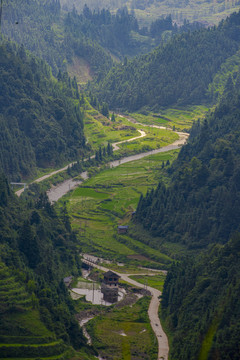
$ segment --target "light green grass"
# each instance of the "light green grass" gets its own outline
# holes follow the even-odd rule
[[[194,106],[187,106],[183,108],[176,108],[162,109],[159,113],[155,113],[151,112],[145,114],[138,113],[134,113],[130,115],[141,123],[148,125],[152,125],[152,124],[160,126],[165,126],[169,128],[181,131],[190,129],[194,121],[204,118],[205,115],[209,108],[205,106],[201,105]]]
[[[107,199],[109,196],[109,194],[104,193],[100,191],[98,191],[88,188],[87,188],[82,187],[75,190],[74,193],[73,197],[79,197],[90,198],[103,199]]]
[[[208,330],[202,343],[201,349],[198,360],[206,360],[208,359],[208,355],[212,345],[214,336],[215,335],[219,324],[219,320],[217,316],[213,321]]]
[[[161,291],[163,290],[163,286],[165,279],[166,276],[162,273],[160,274],[148,276],[146,274],[145,276],[141,275],[138,275],[130,276],[130,278],[137,281],[142,284],[144,284],[147,286],[149,286],[157,289]]]
[[[69,214],[71,215],[72,226],[78,233],[80,244],[82,251],[94,253],[98,256],[101,256],[122,261],[130,261],[131,258],[133,262],[138,258],[134,255],[145,254],[144,264],[152,258],[153,262],[157,261],[164,264],[168,263],[172,260],[158,250],[154,250],[149,246],[144,244],[130,236],[119,236],[117,233],[117,226],[121,224],[127,224],[131,218],[131,214],[136,209],[139,199],[141,193],[145,194],[148,188],[157,185],[162,169],[162,161],[170,160],[171,162],[177,155],[178,151],[173,151],[166,153],[153,155],[134,162],[124,164],[114,168],[105,170],[85,182],[83,186],[75,190],[66,197]]]
[[[106,146],[108,142],[112,143],[121,141],[129,139],[135,137],[139,136],[139,132],[137,130],[138,126],[133,125],[133,124],[124,118],[116,116],[116,121],[112,122],[97,111],[91,108],[91,109],[86,111],[84,126],[85,135],[89,144],[90,144],[93,149],[96,149],[100,146]]]
[[[165,117],[170,119],[176,127],[182,130],[184,129],[188,129],[192,126],[193,122],[199,119],[203,119],[205,117],[206,113],[209,109],[208,107],[201,105],[199,106],[189,106],[182,108],[167,109],[162,111],[161,110],[161,115]]]
[[[87,325],[87,329],[92,337],[94,346],[101,355],[106,357],[114,354],[114,359],[117,360],[123,359],[142,358],[151,360],[155,360],[157,357],[157,343],[149,322],[147,314],[150,298],[141,298],[133,307],[126,306],[120,309],[116,308],[111,311],[92,320]]]
[[[139,153],[156,149],[163,147],[172,143],[178,139],[179,137],[177,134],[172,131],[148,127],[144,127],[143,130],[145,131],[146,135],[145,137],[134,140],[130,142],[126,142],[119,145],[120,148],[119,153],[124,156],[129,154],[132,153]]]

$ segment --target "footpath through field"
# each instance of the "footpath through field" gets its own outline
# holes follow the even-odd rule
[[[168,339],[165,333],[162,328],[158,314],[159,304],[160,302],[159,297],[162,293],[160,291],[154,288],[148,286],[148,290],[151,292],[152,298],[149,307],[148,311],[148,315],[150,320],[151,326],[157,338],[158,342],[158,360],[167,360],[168,358],[169,347],[168,343]],[[126,274],[117,272],[113,270],[117,275],[121,277],[121,279],[135,286],[140,288],[144,288],[146,286],[130,278],[131,274]],[[87,264],[100,270],[106,272],[112,269],[106,268],[91,261],[87,260],[83,258],[82,261]],[[136,275],[138,274],[133,274]]]

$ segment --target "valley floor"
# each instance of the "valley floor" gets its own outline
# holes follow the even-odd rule
[[[160,320],[158,315],[159,303],[160,303],[159,298],[162,292],[152,287],[148,286],[147,289],[151,294],[152,296],[148,311],[148,314],[152,328],[155,334],[158,341],[158,360],[167,360],[168,358],[169,347],[168,343],[168,339],[161,325]],[[141,288],[145,288],[145,285],[138,282],[129,277],[133,274],[127,274],[114,271],[122,280],[135,286]],[[102,271],[106,272],[110,269],[99,265],[92,261],[86,260],[83,257],[82,262],[83,262]],[[145,275],[142,272],[141,275]]]

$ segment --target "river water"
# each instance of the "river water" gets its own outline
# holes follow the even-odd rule
[[[185,143],[189,135],[185,133],[178,132],[179,138],[178,140],[171,144],[158,149],[153,150],[146,152],[122,158],[122,159],[109,162],[108,164],[110,167],[115,167],[125,163],[133,161],[138,160],[147,156],[159,153],[177,149]],[[47,192],[50,202],[53,203],[57,201],[71,190],[75,188],[88,178],[87,171],[84,172],[79,175],[83,178],[83,181],[76,181],[73,179],[69,179],[58,185],[53,187]]]

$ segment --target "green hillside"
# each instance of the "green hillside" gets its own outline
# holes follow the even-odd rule
[[[156,189],[149,190],[145,197],[141,197],[137,210],[135,221],[139,228],[143,227],[149,231],[153,238],[148,241],[152,246],[166,251],[178,258],[180,262],[175,262],[168,273],[162,296],[162,315],[166,328],[169,332],[171,344],[170,349],[170,358],[182,360],[189,359],[238,359],[239,355],[239,240],[239,223],[240,203],[239,180],[239,136],[240,132],[239,123],[240,116],[239,107],[240,90],[239,71],[235,80],[228,80],[221,100],[214,111],[209,114],[202,125],[198,122],[192,128],[188,144],[181,149],[179,156],[168,172],[172,182],[167,186],[161,182]],[[174,244],[180,244],[185,247],[185,256],[178,254],[174,248]]]
[[[79,350],[84,351],[85,341],[77,321],[74,316],[75,312],[73,303],[63,282],[63,277],[80,274],[80,262],[77,253],[78,246],[74,235],[71,230],[67,214],[64,210],[58,216],[43,193],[35,202],[30,200],[24,201],[17,199],[10,189],[5,177],[1,175],[0,180],[0,310],[1,317],[0,338],[0,359],[69,359]]]
[[[217,28],[203,29],[190,33],[184,33],[176,36],[164,46],[161,46],[152,52],[112,68],[105,78],[95,86],[95,92],[101,100],[107,102],[111,108],[130,110],[136,110],[146,106],[156,110],[162,107],[166,107],[176,105],[199,104],[205,101],[210,101],[207,90],[215,75],[220,69],[221,65],[236,53],[239,49],[240,40],[239,35],[239,23],[240,13],[235,13],[229,17],[226,21],[221,22]]]
[[[35,173],[37,167],[50,167],[58,166],[84,152],[85,140],[83,129],[83,110],[77,86],[75,79],[71,80],[66,73],[58,75],[58,81],[52,77],[50,69],[44,62],[28,55],[23,47],[17,47],[9,42],[1,40],[0,49],[0,80],[1,84],[0,95],[0,104],[1,108],[0,119],[0,168],[12,180],[29,177]]]
[[[182,262],[174,265],[168,274],[165,282],[162,300],[162,314],[165,324],[171,334],[172,343],[170,354],[171,359],[185,360],[187,359],[192,360],[239,359],[239,332],[240,328],[239,297],[240,291],[239,272],[240,238],[238,234],[226,244],[213,246],[194,260],[189,258]]]
[[[108,0],[88,0],[88,5],[91,9],[108,8],[114,13],[119,8],[126,6],[129,10],[134,10],[135,13],[141,26],[150,26],[151,22],[161,16],[165,16],[171,14],[174,20],[181,23],[185,19],[192,21],[205,21],[205,22],[217,24],[220,20],[239,8],[239,1],[227,1],[220,0],[216,2],[212,0],[207,1],[203,0],[198,1],[194,0],[183,1],[175,0],[114,0],[116,1]],[[74,5],[78,11],[82,11],[85,2],[80,2],[76,0],[61,0],[62,7],[66,10],[71,10]]]
[[[56,335],[47,329],[41,319],[37,304],[37,299],[35,295],[28,293],[25,287],[9,268],[1,262],[0,267],[0,306],[1,318],[0,341],[0,359],[40,358],[42,359],[51,357],[54,359],[65,359],[67,355],[71,355],[72,351],[68,346],[64,345],[63,341],[56,339]]]
[[[240,115],[238,106],[239,98],[239,74],[236,83],[228,83],[224,96],[214,112],[207,118],[202,126],[198,122],[193,126],[188,144],[182,149],[177,160],[170,171],[172,182],[170,186],[166,188],[161,182],[156,189],[149,191],[146,197],[141,199],[138,207],[137,218],[152,234],[157,235],[171,242],[180,242],[191,248],[201,248],[212,242],[225,243],[234,232],[239,230],[238,214],[239,210],[239,188],[238,184],[239,162],[239,119]]]

